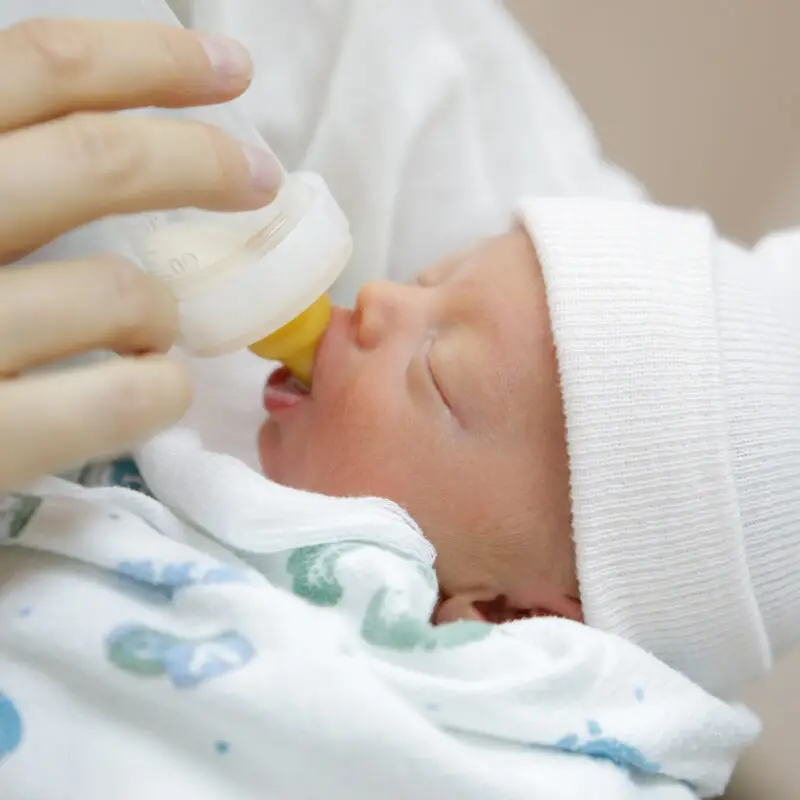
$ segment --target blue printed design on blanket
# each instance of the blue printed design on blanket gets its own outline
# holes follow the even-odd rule
[[[648,760],[639,749],[616,738],[602,736],[602,729],[596,721],[589,719],[587,723],[587,730],[590,738],[582,741],[578,735],[573,733],[566,735],[552,746],[560,750],[583,755],[596,759],[607,760],[624,769],[630,769],[649,774],[658,774],[661,770],[660,764]]]
[[[176,688],[193,688],[205,682],[240,668],[253,658],[256,651],[250,641],[236,631],[226,631],[216,635],[197,639],[185,638],[166,633],[143,625],[129,624],[116,627],[106,638],[106,651],[109,661],[122,670],[140,677],[154,677],[167,675]]]
[[[23,726],[21,714],[13,702],[4,694],[0,692],[0,764],[18,748],[23,736]]]
[[[117,574],[161,595],[166,600],[171,600],[178,591],[190,586],[243,582],[246,578],[238,569],[224,565],[209,567],[192,562],[160,562],[148,559],[136,561],[125,561],[118,564],[116,568]]]

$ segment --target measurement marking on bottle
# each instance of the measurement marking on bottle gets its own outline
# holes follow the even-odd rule
[[[195,274],[202,270],[203,266],[196,254],[188,252],[175,256],[165,258],[164,254],[152,249],[148,249],[142,252],[141,256],[147,270],[154,276],[165,280],[176,279]]]
[[[181,276],[193,273],[200,270],[201,266],[197,257],[194,253],[183,253],[180,257],[169,259],[168,264],[169,268],[174,275]]]

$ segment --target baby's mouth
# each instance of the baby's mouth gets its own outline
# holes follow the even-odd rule
[[[297,407],[311,400],[311,390],[294,377],[286,367],[280,367],[271,374],[266,383],[264,393],[264,406],[269,415]]]

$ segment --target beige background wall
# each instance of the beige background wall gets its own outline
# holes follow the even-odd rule
[[[800,3],[795,0],[524,0],[511,0],[506,4],[515,10],[553,61],[594,122],[609,155],[638,175],[661,201],[700,206],[712,212],[724,232],[750,240],[769,227],[800,221]]]
[[[543,49],[548,54],[593,121],[609,156],[639,177],[657,199],[669,203],[699,207],[711,212],[724,233],[749,242],[775,227],[800,223],[800,2],[796,0],[506,0]],[[800,652],[780,665],[771,681],[748,692],[747,699],[762,716],[767,729],[759,745],[743,760],[729,793],[730,800],[797,800],[800,796],[800,751],[794,722],[800,715]]]

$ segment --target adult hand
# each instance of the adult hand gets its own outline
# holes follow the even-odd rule
[[[191,206],[220,210],[252,209],[270,202],[280,177],[273,156],[240,145],[219,129],[169,118],[113,114],[113,110],[146,106],[185,107],[221,102],[240,94],[251,81],[251,63],[245,49],[230,40],[148,23],[34,20],[0,32],[0,264],[8,264],[67,230],[108,214]],[[164,356],[177,335],[177,306],[168,290],[122,259],[107,257],[0,269],[0,490],[15,487],[32,478],[95,457],[113,454],[179,419],[190,402],[190,383],[182,367]],[[79,369],[26,374],[34,367],[96,349],[112,349],[124,357]]]

